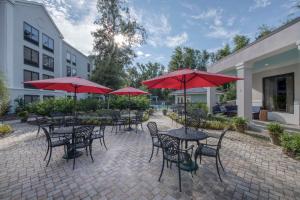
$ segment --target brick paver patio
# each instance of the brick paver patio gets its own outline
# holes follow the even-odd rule
[[[168,200],[175,199],[300,199],[300,162],[287,157],[282,153],[281,149],[263,140],[234,132],[229,132],[224,139],[221,154],[226,173],[222,173],[223,183],[219,181],[216,171],[214,159],[206,158],[193,178],[189,173],[182,172],[183,190],[180,194],[178,187],[178,179],[176,167],[170,169],[166,168],[161,182],[158,182],[161,165],[161,155],[154,156],[151,163],[147,163],[151,152],[151,140],[144,124],[145,132],[121,133],[117,135],[110,133],[110,128],[106,130],[107,151],[96,141],[93,147],[94,163],[91,162],[90,158],[84,155],[76,160],[76,169],[72,171],[72,162],[67,162],[62,158],[63,148],[53,149],[53,156],[49,166],[45,167],[43,159],[46,149],[45,137],[35,137],[37,128],[30,125],[14,124],[16,132],[5,138],[0,138],[0,199],[114,199],[118,200],[129,199],[164,199]],[[177,127],[167,118],[157,113],[149,120],[156,121],[161,129],[167,129]]]

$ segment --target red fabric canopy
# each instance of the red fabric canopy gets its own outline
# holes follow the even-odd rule
[[[160,76],[141,82],[149,88],[158,88],[175,89],[179,90],[180,89],[184,89],[184,80],[186,84],[185,90],[186,89],[198,87],[213,87],[223,85],[223,84],[239,80],[243,80],[242,79],[234,76],[231,76],[213,73],[206,72],[197,70],[187,69],[181,69],[183,70],[179,70]]]
[[[149,93],[142,90],[137,89],[132,87],[124,87],[126,88],[119,89],[112,92],[109,94],[124,95],[128,95],[133,96],[142,95],[149,94]]]
[[[87,80],[79,77],[62,77],[60,78],[47,79],[43,80],[29,81],[24,82],[24,83],[29,84],[39,89],[52,90],[61,90],[69,92],[84,93],[91,93],[104,94],[108,93],[112,91],[113,90],[109,88],[93,82]]]

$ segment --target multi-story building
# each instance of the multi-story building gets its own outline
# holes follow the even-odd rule
[[[31,102],[57,96],[64,96],[68,94],[60,91],[48,91],[35,89],[28,85],[24,84],[24,81],[46,79],[55,77],[74,76],[79,76],[88,79],[90,75],[91,67],[89,58],[69,44],[65,42],[62,34],[53,21],[43,4],[24,0],[0,0],[0,70],[4,75],[10,94],[11,101],[19,97],[24,98],[25,103]]]

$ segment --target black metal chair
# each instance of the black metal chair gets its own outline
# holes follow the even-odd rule
[[[225,129],[220,136],[217,144],[216,145],[208,144],[199,144],[199,145],[196,150],[194,157],[196,162],[198,157],[199,157],[200,161],[200,165],[201,163],[202,156],[213,157],[217,158],[216,159],[216,166],[218,175],[221,182],[222,182],[222,180],[219,172],[219,168],[218,164],[220,164],[223,171],[225,171],[221,161],[219,152],[220,152],[222,140],[223,140],[224,136],[228,130],[229,129]]]
[[[151,162],[153,155],[155,146],[157,149],[156,156],[158,153],[160,147],[161,149],[161,144],[158,138],[158,134],[161,133],[166,132],[164,131],[159,131],[157,127],[157,124],[154,122],[148,122],[147,126],[152,140],[152,150],[151,155],[149,160],[149,164]]]
[[[112,114],[112,132],[115,127],[115,133],[116,135],[118,131],[118,127],[120,131],[122,125],[125,129],[126,121],[126,120],[121,118],[121,115],[119,111],[113,111]]]
[[[45,128],[47,127],[42,127],[43,130],[46,136],[47,144],[47,150],[46,154],[44,158],[45,161],[49,152],[49,157],[46,165],[47,167],[49,163],[52,155],[52,148],[63,146],[64,146],[64,150],[66,154],[66,148],[70,143],[68,138],[65,138],[61,139],[57,137],[51,137],[51,135],[47,129]]]
[[[191,155],[193,154],[193,146],[188,147],[190,148],[184,149],[180,149],[180,143],[179,139],[170,136],[165,134],[158,134],[158,137],[162,147],[163,151],[163,162],[161,172],[159,178],[159,182],[161,178],[163,173],[165,162],[166,161],[167,163],[170,162],[170,164],[175,163],[178,169],[179,183],[179,189],[181,193],[181,171],[186,171],[191,173],[196,171],[198,168],[198,164],[191,159]]]
[[[101,147],[103,144],[105,148],[107,151],[107,148],[105,142],[105,130],[106,126],[103,124],[102,123],[99,127],[99,130],[97,130],[93,131],[93,133],[91,137],[92,140],[99,139]]]
[[[49,119],[47,117],[41,116],[37,116],[35,117],[36,121],[36,125],[38,126],[38,129],[36,137],[38,137],[38,136],[40,132],[41,127],[44,125],[49,123]]]
[[[135,117],[134,119],[133,117],[132,124],[135,124],[136,128],[136,134],[137,132],[138,125],[140,125],[142,130],[144,130],[143,127],[142,122],[143,124],[143,119],[144,113],[142,111],[140,111],[138,112],[137,113]]]
[[[87,153],[87,149],[89,149],[90,156],[93,162],[94,160],[92,154],[92,136],[94,128],[94,126],[86,125],[88,126],[83,126],[75,127],[73,131],[72,143],[73,155],[73,169],[75,168],[76,152],[77,149],[85,149]],[[87,154],[88,156],[88,153]]]

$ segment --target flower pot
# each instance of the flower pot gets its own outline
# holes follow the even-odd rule
[[[281,144],[279,136],[275,135],[271,133],[269,133],[271,141],[274,145],[276,145],[280,146],[280,142]]]

